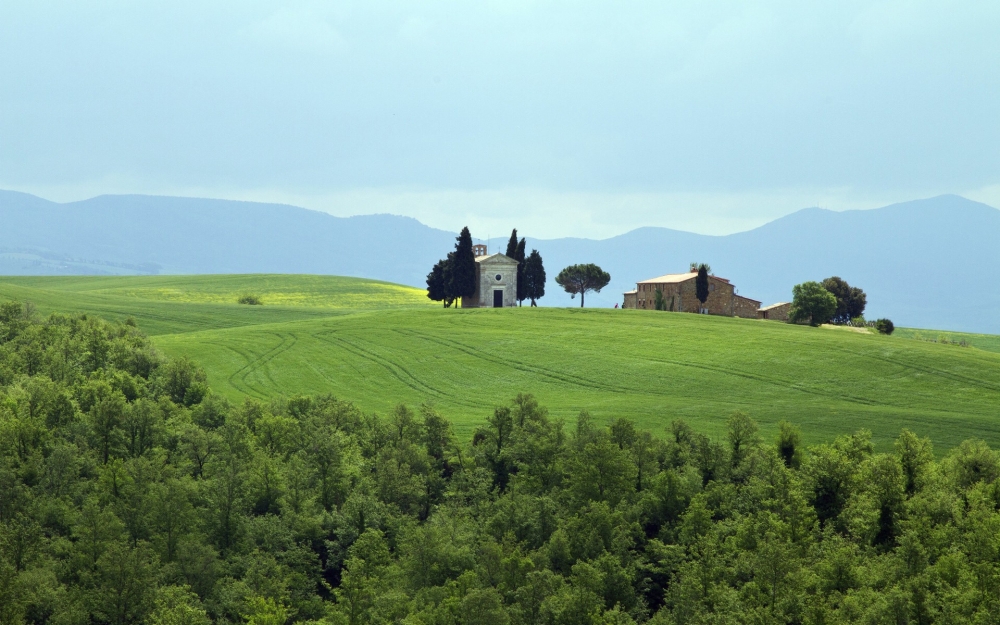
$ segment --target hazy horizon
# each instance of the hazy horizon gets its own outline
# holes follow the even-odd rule
[[[566,238],[572,238],[596,241],[605,241],[644,228],[664,228],[685,233],[713,236],[723,236],[748,232],[801,211],[816,209],[838,212],[866,211],[889,207],[898,204],[906,204],[916,201],[931,200],[948,196],[964,197],[957,194],[944,194],[930,198],[915,198],[869,208],[852,208],[839,210],[815,206],[802,207],[770,219],[763,220],[758,224],[724,233],[706,233],[666,226],[642,225],[602,236],[566,236],[540,237],[528,234],[533,240],[549,241]],[[61,205],[90,201],[103,197],[121,197],[126,196],[172,198],[196,200],[248,202],[262,204],[281,205],[326,214],[332,214],[327,211],[284,202],[266,202],[249,199],[236,199],[201,196],[185,196],[145,194],[102,194],[81,198],[77,200],[57,201],[28,192],[0,188],[0,193],[5,192],[25,193],[41,199]],[[477,242],[483,242],[489,245],[499,244],[506,245],[510,231],[492,232],[485,230],[474,230],[473,237]],[[390,212],[331,215],[344,218],[377,215],[383,215],[413,219],[426,226],[447,232],[457,232],[466,224],[450,230],[428,224],[417,217]],[[1000,209],[984,202],[979,202],[995,210]],[[526,235],[522,227],[519,232]]]
[[[0,10],[0,186],[63,202],[105,194],[171,195],[285,203],[339,215],[387,213],[409,216],[436,228],[499,232],[511,222],[532,236],[606,238],[645,225],[718,235],[750,229],[802,208],[863,209],[951,193],[1000,206],[1000,120],[997,116],[1000,8],[996,3],[854,2],[830,6],[775,2],[723,6],[692,2],[635,4],[490,2],[485,3],[279,2],[174,3],[156,6],[111,1],[98,6],[11,1]]]

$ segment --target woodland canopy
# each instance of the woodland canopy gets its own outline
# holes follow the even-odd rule
[[[469,441],[459,439],[432,406],[398,407],[391,415],[362,414],[353,404],[330,397],[297,397],[264,403],[250,399],[235,405],[212,393],[195,363],[160,356],[133,323],[112,323],[86,316],[35,317],[30,308],[11,302],[0,306],[0,623],[395,623],[418,624],[954,623],[1000,622],[1000,459],[984,442],[972,440],[936,459],[929,441],[905,430],[886,453],[877,453],[865,430],[807,449],[794,425],[784,424],[775,440],[765,440],[749,416],[732,414],[725,438],[712,440],[676,419],[661,432],[642,431],[624,417],[603,425],[584,413],[571,425],[554,419],[528,394],[494,410]]]

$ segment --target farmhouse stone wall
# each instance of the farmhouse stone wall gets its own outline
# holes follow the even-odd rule
[[[758,318],[772,320],[787,322],[789,318],[791,303],[780,303],[763,308],[758,311]]]
[[[733,300],[733,315],[741,318],[756,319],[758,316],[758,310],[760,306],[760,302],[755,300],[738,295],[734,295]]]
[[[656,290],[662,290],[666,311],[701,313],[748,318],[757,318],[760,302],[736,294],[734,285],[724,279],[709,275],[709,295],[703,305],[697,298],[696,274],[691,272],[690,277],[674,275],[662,277],[670,281],[659,282],[648,281],[637,284],[636,290],[624,294],[624,308],[655,310]]]
[[[629,298],[626,298],[626,307],[655,310],[655,295],[657,288],[662,290],[667,311],[698,313],[707,308],[707,314],[733,316],[734,285],[709,275],[709,295],[704,305],[697,299],[696,282],[692,273],[692,279],[678,283],[641,283],[637,285],[634,306],[629,306]]]

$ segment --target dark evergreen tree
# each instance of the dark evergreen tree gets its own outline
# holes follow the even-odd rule
[[[448,308],[455,302],[456,298],[454,291],[453,279],[455,262],[455,252],[453,251],[448,253],[446,258],[443,262],[444,298],[444,307]]]
[[[578,293],[581,297],[581,307],[584,307],[584,297],[586,292],[591,290],[598,292],[610,282],[610,275],[595,264],[581,264],[567,267],[562,270],[555,279],[560,286],[573,297]]]
[[[477,268],[474,253],[472,247],[472,238],[468,227],[464,227],[457,238],[455,250],[451,258],[450,269],[450,277],[447,282],[449,295],[453,301],[462,297],[469,297],[475,294]]]
[[[525,256],[525,249],[526,241],[523,237],[517,245],[513,258],[518,261],[517,270],[517,284],[516,295],[519,305],[527,298],[527,290],[524,282]]]
[[[837,298],[837,307],[829,322],[840,324],[849,323],[852,319],[863,316],[866,305],[866,294],[859,288],[850,286],[846,281],[837,276],[833,276],[822,281],[821,285]]]
[[[447,285],[445,279],[447,260],[442,260],[436,263],[427,277],[427,297],[433,301],[445,301],[447,297]]]
[[[542,257],[537,250],[533,250],[524,262],[524,275],[523,279],[525,286],[525,294],[526,298],[531,300],[531,306],[537,306],[536,301],[545,295],[546,274],[544,269]]]
[[[698,267],[696,282],[696,296],[703,308],[709,296],[709,281],[708,277],[709,273],[709,267],[705,264],[700,264]]]
[[[515,258],[518,244],[517,230],[516,228],[512,230],[512,233],[508,242],[505,254],[506,255],[511,258]]]

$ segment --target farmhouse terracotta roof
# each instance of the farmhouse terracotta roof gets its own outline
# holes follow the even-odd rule
[[[624,295],[632,294],[636,294],[637,293],[637,289],[635,289],[628,291],[624,292]]]
[[[697,273],[693,272],[686,272],[688,273],[673,274],[669,274],[652,279],[639,282],[638,284],[651,284],[655,283],[659,284],[666,283],[680,283],[697,277]],[[728,283],[729,279],[722,278],[715,276],[710,276],[708,277]]]
[[[743,299],[748,301],[756,303],[758,306],[762,303],[760,301],[740,295],[736,294],[733,297]]]

